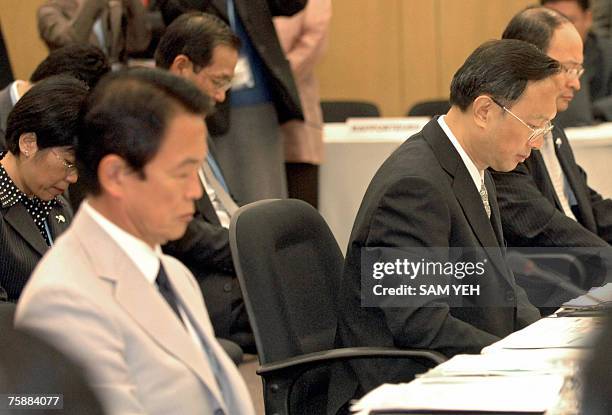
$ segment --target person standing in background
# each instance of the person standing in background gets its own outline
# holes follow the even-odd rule
[[[291,120],[281,126],[281,136],[284,144],[285,164],[289,197],[303,200],[318,208],[318,167],[323,159],[323,122],[320,104],[319,85],[314,70],[326,50],[328,41],[329,25],[332,14],[331,0],[310,0],[304,10],[292,17],[276,17],[274,22],[281,45],[290,64],[297,85],[305,120]]]
[[[148,47],[151,37],[150,25],[146,17],[146,10],[141,0],[46,0],[38,10],[37,15],[39,34],[50,50],[53,50],[71,43],[88,43],[101,48],[107,55],[112,64],[126,63],[128,53],[143,51]]]
[[[246,203],[262,199],[286,197],[287,191],[282,145],[280,137],[279,126],[293,119],[303,119],[298,93],[289,65],[281,48],[272,20],[272,16],[291,16],[303,9],[307,0],[163,0],[158,4],[167,25],[184,12],[201,11],[216,15],[229,24],[232,29],[240,38],[242,46],[231,89],[225,102],[217,105],[217,110],[206,122],[216,147],[218,159],[228,185],[237,200]]]

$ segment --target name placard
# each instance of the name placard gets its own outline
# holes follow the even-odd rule
[[[393,138],[407,138],[421,130],[430,119],[429,117],[406,117],[402,118],[350,118],[346,120],[347,133],[354,137],[382,138],[386,139]]]

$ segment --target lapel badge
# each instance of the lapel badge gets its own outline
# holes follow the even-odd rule
[[[58,215],[55,216],[55,217],[58,223],[65,223],[66,221],[64,216],[60,214]]]
[[[555,140],[555,144],[557,147],[558,149],[561,146],[562,142],[561,138],[557,137]]]

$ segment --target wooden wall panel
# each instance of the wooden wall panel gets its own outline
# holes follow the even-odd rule
[[[317,69],[323,99],[360,99],[376,102],[385,116],[403,115],[409,106],[418,100],[447,97],[452,76],[468,55],[477,45],[490,38],[498,38],[511,16],[534,0],[334,0],[328,52]],[[48,53],[38,36],[35,17],[36,9],[44,0],[0,0],[0,18],[15,77],[27,79],[35,67]]]
[[[437,22],[440,30],[440,66],[442,79],[440,92],[447,95],[452,77],[456,71],[475,48],[486,40],[500,38],[504,28],[512,16],[529,4],[534,4],[533,0],[491,0],[487,1],[479,0],[438,0],[440,4],[441,13]]]
[[[329,48],[318,69],[322,99],[357,99],[374,101],[385,115],[396,114],[403,106],[400,97],[400,73],[399,38],[401,18],[398,12],[400,0],[333,0],[333,15],[331,24]]]
[[[412,0],[402,0],[400,12],[401,17],[400,48],[399,53],[401,57],[400,99],[402,103],[401,110],[391,115],[404,115],[414,103],[424,100],[443,98],[446,94],[440,94],[441,87],[439,47],[440,40],[436,22],[439,18],[439,0],[426,1]]]
[[[15,79],[28,79],[31,74],[40,61],[44,59],[48,54],[48,50],[38,35],[36,24],[36,10],[44,0],[0,0],[0,18],[7,48],[14,73]]]

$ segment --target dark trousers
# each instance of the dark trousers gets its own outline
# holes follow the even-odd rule
[[[313,207],[318,208],[318,174],[319,166],[307,163],[285,163],[288,191],[288,197],[302,200],[312,205]]]

